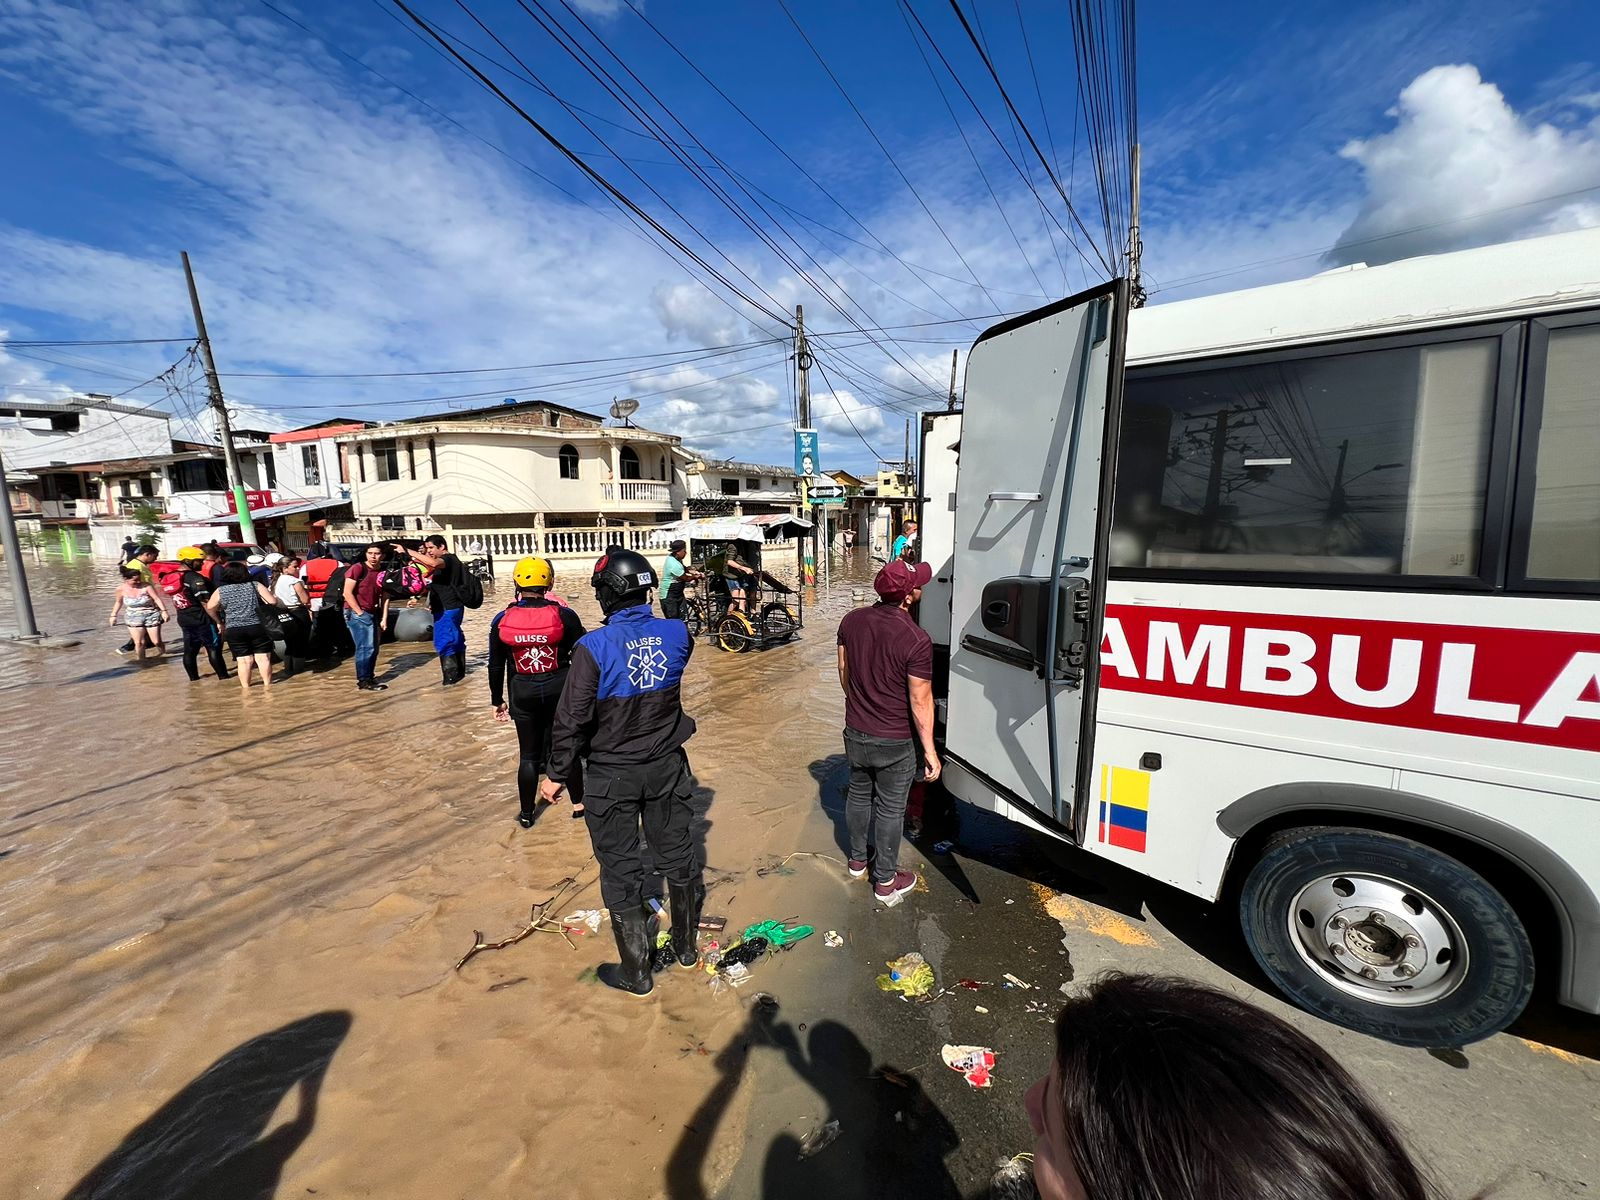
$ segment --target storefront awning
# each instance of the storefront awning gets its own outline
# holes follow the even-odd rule
[[[327,498],[321,499],[280,503],[250,510],[251,520],[273,519],[316,510],[326,510],[350,505],[349,500]],[[239,520],[236,512],[230,511],[217,514],[211,520],[218,522],[231,523]]]

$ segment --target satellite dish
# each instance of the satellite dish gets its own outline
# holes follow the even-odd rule
[[[638,410],[640,406],[639,401],[630,398],[626,399],[614,399],[610,409],[610,414],[614,419],[625,420]]]

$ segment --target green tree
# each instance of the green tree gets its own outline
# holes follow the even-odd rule
[[[137,540],[142,544],[150,544],[159,547],[164,529],[163,518],[163,510],[160,505],[148,501],[144,501],[132,506],[131,517],[137,529]]]

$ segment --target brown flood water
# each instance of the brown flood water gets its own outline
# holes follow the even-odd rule
[[[45,630],[84,637],[76,651],[0,650],[0,1063],[0,1196],[251,1196],[293,1196],[662,1196],[662,1168],[717,1079],[714,1054],[746,1020],[756,987],[712,995],[703,972],[660,975],[656,995],[641,1002],[601,989],[591,969],[614,954],[608,928],[572,948],[546,933],[452,969],[479,929],[492,939],[514,932],[565,875],[587,885],[557,913],[601,906],[586,832],[559,804],[527,832],[515,826],[515,731],[491,721],[483,662],[493,598],[466,621],[472,671],[461,686],[444,690],[428,644],[386,645],[378,662],[387,693],[358,694],[348,666],[241,695],[235,681],[187,681],[175,654],[139,668],[110,654],[122,633],[105,628],[112,586],[106,564],[32,566],[35,605]],[[707,807],[708,911],[728,916],[730,931],[760,919],[805,913],[808,876],[757,878],[755,864],[795,849],[818,787],[808,765],[837,749],[842,704],[833,670],[833,627],[872,568],[861,555],[818,600],[799,644],[735,657],[700,645],[683,690],[701,731],[688,748]],[[743,1147],[737,1112],[693,1149],[708,1194]],[[597,615],[575,568],[557,580],[590,623]]]

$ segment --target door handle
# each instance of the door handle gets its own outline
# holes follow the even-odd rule
[[[997,491],[988,493],[988,500],[993,501],[1016,501],[1030,503],[1039,501],[1042,497],[1041,493],[1035,492],[1017,492]]]

